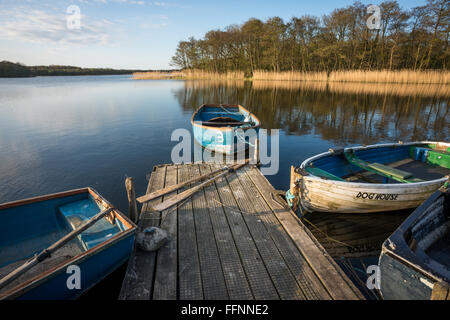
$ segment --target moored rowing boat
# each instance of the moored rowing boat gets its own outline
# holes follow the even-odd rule
[[[297,176],[296,182],[300,191],[299,197],[302,207],[309,211],[338,212],[347,213],[392,211],[417,207],[435,191],[444,184],[450,171],[450,143],[424,141],[425,142],[383,144],[357,147],[334,150],[317,155],[304,161],[296,171]]]
[[[2,220],[0,227],[0,284],[0,299],[74,299],[89,289],[126,261],[132,251],[136,226],[123,214],[91,188],[84,188],[7,203],[0,205],[0,216]],[[38,257],[39,262],[30,269],[9,281],[4,281],[24,266],[32,261],[34,257]],[[73,238],[51,254],[46,254],[47,250],[74,233]],[[102,218],[90,225],[97,215]],[[101,217],[100,212],[106,212],[107,216]],[[81,233],[76,232],[83,229]]]
[[[251,142],[252,134],[256,138],[260,125],[260,120],[253,114],[242,106],[238,105],[204,104],[192,115],[191,122],[195,140],[203,147],[208,150],[225,154],[232,154],[247,149]]]
[[[410,300],[425,299],[445,299],[450,300],[450,189],[443,187],[437,191],[412,213],[392,235],[384,242],[379,260],[380,284],[380,290],[384,299],[406,299]]]

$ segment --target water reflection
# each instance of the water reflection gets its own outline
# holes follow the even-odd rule
[[[262,121],[265,128],[280,128],[288,135],[317,135],[335,145],[342,145],[362,143],[369,144],[385,141],[433,139],[431,140],[446,140],[449,134],[449,123],[448,119],[450,94],[448,86],[416,85],[409,87],[405,85],[387,85],[324,83],[255,81],[251,82],[238,81],[234,82],[187,81],[184,87],[174,92],[184,111],[193,111],[203,103],[234,103],[243,105],[248,109],[257,114]],[[430,93],[436,93],[430,97]]]
[[[322,82],[244,81],[187,81],[184,87],[173,91],[181,107],[186,113],[190,113],[203,103],[218,103],[241,104],[253,112],[261,119],[263,128],[272,129],[281,129],[280,140],[280,170],[277,175],[267,177],[276,189],[288,190],[290,166],[297,165],[310,156],[326,151],[333,146],[344,146],[398,141],[429,140],[449,141],[449,112],[450,86],[334,83],[328,84]],[[376,257],[379,253],[382,243],[401,223],[411,212],[380,213],[361,215],[339,215],[331,213],[314,213],[304,216],[305,224],[319,240],[332,256],[338,259],[345,258]]]

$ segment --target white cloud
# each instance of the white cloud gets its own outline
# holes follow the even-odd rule
[[[24,8],[8,9],[0,11],[0,39],[21,40],[36,43],[42,43],[79,44],[83,45],[90,44],[99,44],[104,45],[110,43],[110,34],[108,30],[113,23],[105,19],[94,21],[83,15],[81,17],[81,28],[72,30],[67,27],[67,15],[63,13],[51,13],[36,9]]]

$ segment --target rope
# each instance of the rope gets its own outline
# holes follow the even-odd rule
[[[307,219],[304,217],[301,219],[305,221],[309,224],[316,229],[321,233],[328,239],[330,240],[346,246],[352,248],[356,248],[348,244],[341,241],[335,239],[329,236],[328,235],[328,234],[320,229],[315,225]]]
[[[286,200],[288,204],[292,209],[293,205],[293,201],[291,200],[295,199],[295,198],[294,194],[293,196],[289,189],[286,192]]]
[[[235,134],[235,136],[245,144],[247,144],[251,146],[251,147],[255,147],[255,144],[250,143],[250,141],[247,142],[244,137],[239,136],[236,130],[241,129],[239,128],[233,128],[233,130]]]
[[[231,112],[227,110],[226,111],[226,107],[225,109],[222,105],[219,105],[221,109],[225,111],[226,113],[235,115],[236,114],[242,114],[239,112]]]

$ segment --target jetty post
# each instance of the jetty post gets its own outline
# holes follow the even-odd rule
[[[132,177],[126,177],[125,182],[125,188],[126,188],[129,205],[129,209],[128,213],[129,217],[133,222],[137,223],[138,221],[138,213],[137,208],[135,191],[134,182]]]

